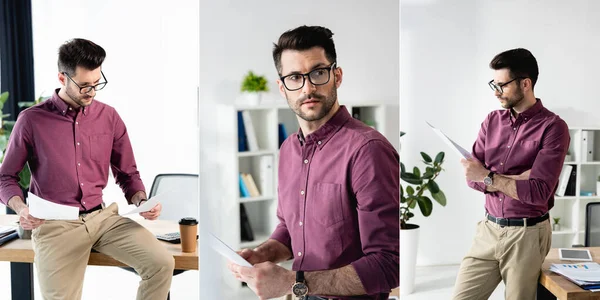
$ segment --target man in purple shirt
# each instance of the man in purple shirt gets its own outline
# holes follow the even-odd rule
[[[351,117],[346,108],[338,104],[337,89],[342,83],[342,70],[337,64],[332,32],[327,28],[302,26],[282,34],[273,51],[274,62],[280,77],[278,83],[280,92],[296,115],[300,126],[299,131],[285,140],[280,150],[277,216],[280,222],[268,241],[253,250],[245,249],[239,253],[255,266],[251,268],[230,264],[230,268],[238,279],[245,282],[262,299],[292,295],[304,299],[387,299],[391,289],[399,285],[399,156],[393,147],[380,133]],[[292,271],[279,267],[276,263],[294,258]]]
[[[528,50],[519,48],[503,52],[495,56],[490,63],[490,68],[494,70],[494,79],[488,82],[504,110],[492,111],[483,122],[472,152],[473,158],[462,161],[469,187],[485,194],[486,218],[478,223],[476,235],[470,250],[463,260],[457,277],[453,299],[487,299],[502,279],[506,286],[505,299],[525,300],[535,299],[537,284],[542,263],[551,246],[551,231],[548,212],[554,205],[554,194],[570,141],[567,124],[558,116],[544,107],[541,100],[534,97],[534,87],[538,77],[538,68],[536,59]]]
[[[20,223],[23,229],[32,230],[32,239],[35,256],[35,263],[43,299],[80,299],[84,275],[91,249],[111,256],[135,269],[142,279],[139,286],[137,299],[167,299],[174,267],[174,259],[150,232],[131,219],[119,216],[116,202],[107,207],[103,205],[102,190],[106,186],[110,167],[129,204],[139,205],[146,200],[145,188],[139,175],[125,124],[113,108],[94,99],[97,91],[103,88],[107,83],[101,67],[106,54],[104,49],[91,41],[83,39],[72,39],[59,48],[58,66],[61,88],[57,89],[50,99],[22,112],[16,122],[0,170],[0,201],[14,210],[20,217]],[[22,191],[18,184],[19,174],[25,163],[29,164],[32,176],[29,192],[54,203],[79,207],[79,218],[75,220],[41,220],[30,214]],[[157,204],[154,208],[141,214],[144,218],[154,220],[160,215],[161,205]]]

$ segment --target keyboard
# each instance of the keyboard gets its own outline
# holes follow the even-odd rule
[[[157,239],[171,243],[176,244],[177,244],[181,243],[180,236],[180,232],[170,232],[172,233],[158,234],[156,235]]]

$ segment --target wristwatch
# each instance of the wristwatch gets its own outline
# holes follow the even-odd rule
[[[308,287],[306,284],[303,271],[297,271],[296,274],[296,281],[293,285],[292,287],[292,291],[293,295],[294,295],[300,299],[304,299],[308,294]]]
[[[487,186],[491,186],[493,183],[493,176],[495,173],[491,171],[490,171],[488,175],[485,178],[484,176],[483,183]]]

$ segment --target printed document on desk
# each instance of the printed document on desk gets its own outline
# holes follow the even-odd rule
[[[41,198],[34,194],[30,192],[27,199],[29,210],[29,214],[39,219],[50,220],[77,220],[79,216],[79,208],[72,206],[58,204]]]
[[[467,159],[472,157],[471,153],[456,143],[444,134],[441,130],[436,128],[433,126],[428,122],[426,122],[438,136],[460,156],[466,159]]]
[[[253,267],[251,264],[238,254],[225,243],[219,239],[211,233],[209,233],[209,245],[216,251],[220,254],[234,263],[246,267]]]
[[[594,261],[590,263],[564,264],[552,264],[550,267],[550,271],[557,273],[565,277],[580,286],[596,286],[600,285],[600,265]]]

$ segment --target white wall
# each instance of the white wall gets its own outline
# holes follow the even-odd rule
[[[376,5],[366,1],[322,1],[310,0],[301,2],[273,1],[201,1],[200,22],[200,92],[201,106],[200,131],[201,199],[219,199],[218,192],[225,187],[219,186],[214,175],[220,167],[211,161],[211,155],[217,150],[215,132],[208,127],[219,123],[210,113],[216,103],[233,103],[238,94],[242,77],[250,70],[266,76],[272,91],[268,98],[285,103],[278,93],[275,82],[277,75],[272,58],[272,46],[283,32],[301,25],[322,25],[332,30],[339,62],[344,71],[344,80],[338,92],[340,104],[353,102],[398,104],[398,66],[399,8],[398,1],[377,1]],[[210,251],[200,253],[203,270],[210,270],[201,274],[201,287],[214,287],[221,272],[226,271],[208,263],[216,260]],[[220,211],[219,203],[210,200],[201,210],[202,220],[217,219],[219,215],[211,212]],[[207,297],[220,297],[216,294],[201,294]],[[215,290],[202,290],[208,293]],[[205,228],[211,228],[208,222]]]
[[[115,107],[127,126],[141,176],[149,193],[154,176],[160,173],[198,173],[197,105],[199,29],[198,19],[199,3],[193,0],[172,2],[160,1],[91,1],[58,0],[54,1],[33,1],[32,6],[36,95],[50,95],[59,85],[57,78],[57,58],[58,48],[63,42],[76,37],[87,38],[102,46],[107,51],[107,57],[103,65],[103,71],[109,83],[104,90],[98,92],[96,99]],[[99,268],[89,267],[84,284],[84,299],[115,299],[115,291],[121,291],[124,298],[134,297],[139,280],[126,271],[114,268]],[[199,272],[191,271],[175,277],[173,281],[173,297],[191,299],[198,297],[197,285]],[[106,203],[117,202],[121,211],[129,210],[122,193],[111,177],[103,194]]]
[[[600,65],[596,58],[600,48],[600,3],[593,1],[485,1],[465,0],[460,2],[452,1],[403,2],[401,9],[401,64],[400,126],[408,134],[402,138],[401,159],[407,167],[422,166],[418,154],[421,150],[431,154],[446,151],[445,171],[438,178],[449,202],[445,208],[435,204],[433,213],[428,219],[417,214],[413,221],[421,226],[418,265],[459,264],[471,244],[475,231],[475,224],[484,214],[484,196],[467,187],[458,157],[425,125],[424,120],[428,120],[466,148],[470,149],[476,137],[481,123],[490,111],[501,108],[487,84],[494,74],[487,66],[494,55],[508,49],[522,47],[529,49],[538,61],[540,75],[534,92],[549,109],[559,114],[571,126],[600,126],[600,119],[593,114],[600,109],[600,104],[596,99],[595,83],[599,78],[594,74]]]

